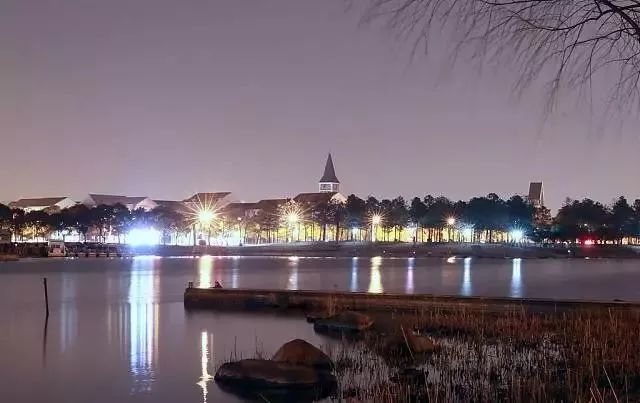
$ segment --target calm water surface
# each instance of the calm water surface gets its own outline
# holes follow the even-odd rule
[[[640,262],[632,260],[468,260],[351,258],[160,258],[143,257],[134,259],[28,260],[0,264],[0,402],[120,402],[143,401],[166,402],[234,402],[238,399],[219,390],[211,379],[217,364],[232,355],[250,357],[258,350],[270,355],[285,341],[298,337],[323,346],[331,341],[314,334],[312,326],[299,318],[262,314],[232,314],[212,312],[184,312],[181,295],[188,281],[207,287],[220,280],[224,287],[339,290],[368,292],[427,293],[495,296],[640,300]],[[45,329],[42,279],[46,275],[49,285],[51,315]]]

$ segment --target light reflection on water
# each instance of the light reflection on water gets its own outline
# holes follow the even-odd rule
[[[133,260],[128,298],[130,312],[129,316],[130,320],[129,326],[130,336],[129,344],[130,348],[130,371],[132,375],[133,383],[132,393],[147,392],[151,391],[153,381],[157,355],[159,309],[158,304],[154,302],[156,292],[158,288],[159,277],[155,270],[157,259],[149,258],[137,258]]]
[[[238,280],[239,274],[239,256],[238,258],[237,256],[233,258],[232,263],[232,288],[238,288],[239,286]]]
[[[357,292],[358,290],[358,257],[353,257],[351,263],[351,270],[350,291],[352,292]]]
[[[207,331],[202,331],[200,337],[201,365],[201,375],[197,384],[202,390],[202,397],[203,403],[207,403],[208,388],[208,384],[213,378],[213,376],[209,374],[209,363],[210,359],[209,354],[209,344],[213,345],[212,338],[213,340],[213,333],[211,336],[211,343]]]
[[[407,269],[406,278],[405,289],[405,293],[409,294],[413,294],[414,292],[414,279],[413,275],[415,263],[415,258],[411,257],[407,259]]]
[[[198,267],[199,279],[198,283],[200,288],[211,288],[213,285],[212,281],[214,269],[214,257],[209,255],[202,255],[198,260]]]
[[[343,290],[399,293],[403,292],[456,294],[505,297],[623,299],[640,301],[640,265],[634,260],[559,260],[457,259],[451,264],[444,259],[373,258],[301,259],[295,263],[286,259],[205,257],[190,259],[135,259],[35,260],[0,264],[0,361],[17,365],[0,365],[0,401],[15,403],[42,401],[55,403],[90,402],[98,403],[151,401],[163,403],[178,401],[241,401],[221,391],[210,378],[218,364],[236,350],[246,358],[255,355],[257,341],[269,355],[295,336],[323,346],[327,342],[313,332],[313,327],[298,318],[249,313],[185,312],[181,296],[188,282],[212,284],[218,277],[230,283],[222,285],[252,288],[282,288],[290,282],[311,289],[325,289],[334,283]],[[43,331],[42,277],[48,277],[51,312],[47,331]]]
[[[521,258],[514,258],[512,261],[512,270],[511,279],[510,296],[513,297],[518,298],[522,296],[522,291],[521,268]]]
[[[290,257],[288,260],[289,272],[287,284],[287,290],[298,290],[298,268],[299,258],[295,257]]]
[[[383,293],[384,291],[381,278],[380,271],[380,267],[382,259],[379,255],[375,257],[371,258],[370,281],[368,292],[371,293]]]
[[[467,296],[471,296],[473,292],[472,286],[471,269],[471,258],[467,256],[464,260],[464,268],[462,285],[460,291],[461,295]]]
[[[76,285],[72,274],[68,273],[64,273],[62,276],[62,287],[61,294],[62,300],[60,308],[60,342],[61,350],[64,352],[74,343],[77,330],[77,307],[73,301],[76,294]]]

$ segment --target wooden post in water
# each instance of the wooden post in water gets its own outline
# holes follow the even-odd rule
[[[44,293],[45,297],[46,314],[47,320],[49,316],[49,309],[48,296],[47,281],[47,277],[43,278]]]

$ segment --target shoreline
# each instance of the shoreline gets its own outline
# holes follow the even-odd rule
[[[587,259],[591,258],[636,259],[640,258],[640,246],[620,245],[562,246],[553,245],[549,246],[528,245],[524,246],[497,244],[462,244],[454,243],[432,244],[382,243],[371,244],[367,243],[342,242],[337,244],[333,242],[324,243],[305,243],[238,246],[186,246],[164,245],[134,248],[123,245],[109,245],[108,251],[104,253],[104,245],[82,245],[80,251],[73,251],[74,245],[69,245],[67,257],[89,258],[104,257],[126,257],[146,255],[152,255],[164,257],[179,257],[209,255],[218,256],[279,257],[315,257],[322,258],[341,257],[345,258],[354,257],[371,258],[375,257],[416,258],[484,258],[503,259],[507,258],[534,259]],[[36,245],[26,248],[18,248],[8,254],[0,254],[0,261],[12,261],[18,258],[46,257]]]
[[[375,244],[346,242],[337,244],[329,242],[327,243],[299,244],[277,244],[227,247],[211,246],[186,247],[182,246],[166,246],[131,250],[131,254],[155,254],[159,256],[194,256],[203,255],[228,256],[283,257],[341,257],[345,258],[354,257],[371,258],[375,257],[416,258],[492,258],[499,259],[510,258],[533,259],[607,258],[624,259],[640,259],[640,247],[615,245],[603,245],[563,247],[553,246],[521,246],[494,244],[427,244],[383,243]]]

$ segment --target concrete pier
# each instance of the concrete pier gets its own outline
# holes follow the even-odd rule
[[[620,301],[610,302],[572,300],[524,299],[502,298],[423,295],[354,293],[350,292],[272,290],[246,289],[198,288],[188,287],[184,295],[184,304],[187,309],[232,309],[249,310],[272,309],[294,309],[310,311],[317,310],[344,310],[402,312],[412,313],[435,309],[462,309],[499,312],[512,311],[543,312],[560,312],[570,310],[614,309],[619,310],[640,310],[640,304]]]

